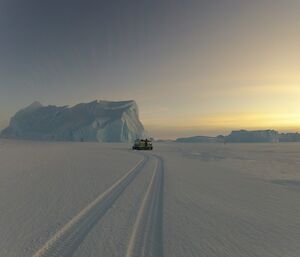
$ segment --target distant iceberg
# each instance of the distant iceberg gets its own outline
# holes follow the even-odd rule
[[[110,142],[131,142],[138,138],[143,137],[145,133],[144,128],[139,118],[138,111],[138,107],[135,101],[131,100],[129,101],[120,101],[116,102],[110,101],[95,101],[88,103],[81,103],[72,107],[64,106],[44,106],[38,102],[33,103],[27,107],[19,111],[11,118],[9,126],[1,132],[1,137],[23,139],[61,141],[87,141]]]
[[[279,139],[280,142],[300,142],[300,133],[281,133]]]
[[[225,142],[232,143],[266,143],[271,142],[269,143],[280,142],[300,142],[300,133],[279,133],[277,130],[255,130],[251,131],[247,130],[241,130],[233,131],[227,136],[220,135],[216,137],[202,136],[196,136],[181,138],[176,138],[175,142],[198,143],[227,143]]]
[[[191,136],[193,137],[188,137],[178,138],[174,141],[177,142],[194,143],[217,143],[224,142],[221,140],[223,139],[219,137],[201,136]]]
[[[244,130],[240,130],[238,131],[232,131],[231,134],[226,137],[226,141],[228,142],[237,143],[266,142],[279,142],[279,134],[277,131],[273,130],[260,130],[252,131]]]

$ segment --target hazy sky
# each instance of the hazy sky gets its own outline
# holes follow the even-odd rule
[[[164,138],[191,135],[226,133],[232,129],[246,128],[250,129],[271,128],[282,130],[300,130],[300,0],[112,0],[0,0],[0,128],[5,126],[10,118],[18,109],[38,99],[42,104],[71,105],[96,99],[117,100],[135,99],[139,105],[141,119],[147,130],[154,136]]]

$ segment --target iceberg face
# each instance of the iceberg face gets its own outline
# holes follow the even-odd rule
[[[271,130],[261,130],[253,131],[241,130],[239,131],[232,131],[230,135],[226,137],[226,141],[228,142],[237,143],[246,143],[265,142],[279,142],[279,135],[277,131]]]
[[[300,142],[300,133],[281,133],[279,136],[279,141],[282,142]]]
[[[1,136],[9,138],[14,138],[40,140],[73,141],[87,141],[110,142],[132,142],[137,138],[144,137],[144,128],[139,119],[137,104],[133,101],[122,101],[118,102],[102,101],[95,101],[88,103],[84,103],[78,104],[72,107],[64,106],[60,107],[54,106],[43,106],[39,103],[35,102],[29,106],[17,112],[11,119],[9,126],[1,132]]]

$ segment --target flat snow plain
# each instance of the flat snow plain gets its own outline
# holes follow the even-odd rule
[[[166,143],[154,144],[155,150],[151,152],[132,152],[129,144],[67,143],[0,140],[0,257],[7,257],[145,257],[202,257],[300,257],[300,144],[200,144]]]

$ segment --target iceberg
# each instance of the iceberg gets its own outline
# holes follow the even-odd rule
[[[37,140],[64,141],[87,141],[110,142],[131,142],[138,138],[145,137],[144,127],[139,119],[138,108],[136,102],[132,100],[126,101],[96,101],[98,100],[87,103],[81,103],[72,107],[64,106],[53,106],[55,105],[44,106],[38,102],[33,103],[27,107],[17,112],[11,119],[8,127],[1,132],[1,137]]]
[[[273,130],[260,130],[252,131],[244,130],[240,130],[238,131],[232,131],[230,135],[226,136],[226,142],[239,143],[248,143],[267,142],[279,142],[279,134],[277,131]]]

